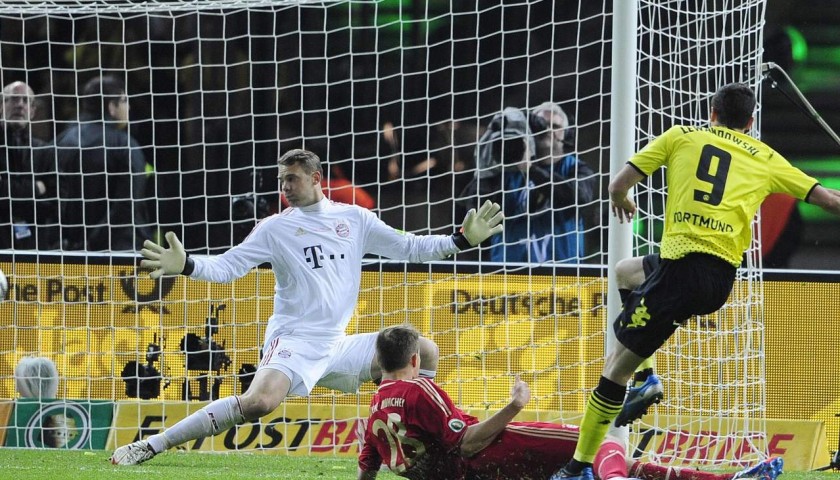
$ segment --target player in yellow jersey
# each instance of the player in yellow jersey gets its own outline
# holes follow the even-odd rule
[[[785,193],[820,207],[833,214],[840,215],[840,191],[824,188],[813,178],[794,167],[772,148],[745,133],[752,127],[756,99],[752,89],[744,84],[734,83],[722,87],[713,97],[709,127],[674,126],[637,153],[611,181],[609,191],[613,212],[621,222],[630,221],[636,213],[636,205],[628,193],[634,185],[661,167],[667,167],[668,192],[665,224],[658,263],[639,287],[628,293],[614,327],[618,341],[615,350],[607,356],[600,381],[587,403],[574,459],[551,478],[592,479],[591,464],[609,426],[621,410],[628,382],[636,368],[649,357],[691,316],[713,313],[722,306],[730,294],[743,254],[751,240],[751,222],[764,198],[773,192]]]

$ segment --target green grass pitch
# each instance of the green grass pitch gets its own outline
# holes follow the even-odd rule
[[[5,480],[171,480],[227,479],[245,480],[256,479],[339,480],[356,478],[356,461],[348,458],[289,457],[281,455],[261,454],[224,454],[168,452],[143,465],[132,467],[120,467],[111,465],[108,461],[110,451],[70,451],[0,448],[0,479]],[[837,472],[789,472],[781,476],[782,480],[839,480],[840,476]],[[378,478],[392,480],[400,478],[389,473],[380,473]]]

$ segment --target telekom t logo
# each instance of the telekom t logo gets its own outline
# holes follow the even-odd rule
[[[313,269],[323,268],[321,263],[325,258],[322,252],[322,245],[315,245],[313,246],[304,247],[304,253],[307,263],[313,263]]]
[[[322,268],[324,260],[344,259],[346,254],[329,254],[323,253],[323,249],[321,245],[313,245],[315,246],[304,247],[304,254],[307,262],[312,264],[314,269]]]

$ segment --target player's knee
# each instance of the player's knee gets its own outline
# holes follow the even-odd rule
[[[616,265],[615,269],[616,275],[616,283],[618,288],[632,290],[638,287],[644,280],[644,268],[640,257],[621,259]]]
[[[250,395],[247,393],[240,398],[243,416],[248,420],[255,420],[267,415],[276,409],[282,401],[282,399],[277,399],[275,395],[263,393]]]

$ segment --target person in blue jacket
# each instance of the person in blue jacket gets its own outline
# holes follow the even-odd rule
[[[585,257],[583,208],[594,201],[597,176],[589,166],[574,154],[574,131],[565,112],[556,103],[546,102],[529,112],[509,107],[494,116],[478,143],[476,151],[476,171],[474,177],[460,196],[465,207],[471,208],[477,203],[489,199],[502,205],[505,216],[505,231],[491,238],[490,260],[500,262],[557,263],[578,263]]]

